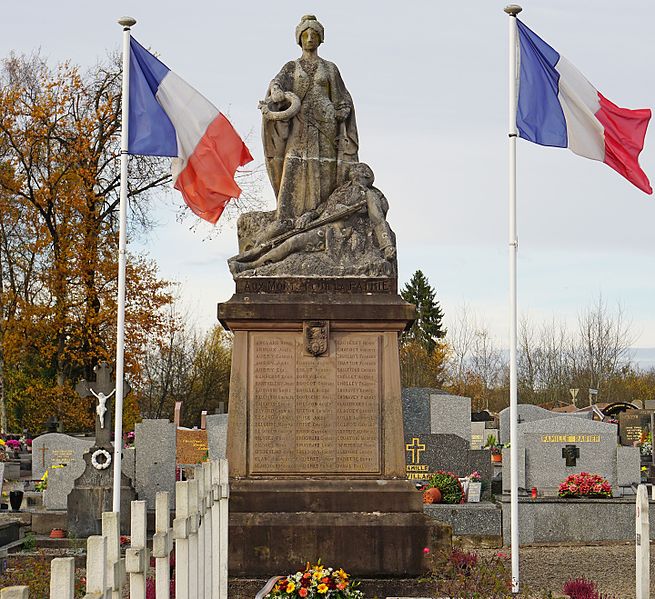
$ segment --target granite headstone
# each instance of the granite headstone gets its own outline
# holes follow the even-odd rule
[[[628,410],[619,414],[619,427],[618,425],[620,444],[626,446],[633,446],[635,442],[640,442],[643,435],[647,435],[650,431],[651,425],[651,416],[652,412],[649,410]]]
[[[67,509],[67,497],[72,490],[76,479],[84,473],[85,465],[84,459],[81,457],[70,462],[62,468],[49,468],[47,487],[43,494],[43,501],[44,507],[48,510],[63,510]],[[127,448],[123,450],[122,467],[122,472],[134,482],[134,448]]]
[[[621,454],[621,473],[619,477],[618,468],[616,434],[617,426],[613,424],[581,419],[575,416],[567,415],[518,424],[519,488],[528,491],[535,486],[542,495],[556,495],[560,484],[568,475],[583,472],[595,473],[604,476],[615,489],[620,482],[639,476],[638,448],[621,448],[627,452],[632,451],[637,457],[625,453]],[[509,491],[510,450],[503,450],[503,491]]]
[[[452,434],[457,435],[468,442],[471,438],[471,398],[441,393],[439,394],[432,393],[429,397],[430,411],[431,432],[437,434]]]
[[[149,509],[154,508],[155,504],[156,493],[160,491],[168,491],[173,503],[175,495],[176,441],[175,424],[165,419],[144,419],[141,423],[137,423],[135,427],[135,470],[136,474],[135,487],[139,500],[145,500]]]
[[[518,404],[517,408],[519,424],[557,417],[569,417],[573,416],[584,419],[592,419],[593,415],[590,411],[585,412],[567,413],[560,413],[551,411],[532,404]],[[510,411],[509,407],[502,410],[499,414],[499,442],[505,444],[509,442],[510,432]]]
[[[471,422],[471,437],[470,441],[471,449],[482,449],[482,448],[486,441],[486,422]]]
[[[216,460],[226,458],[227,427],[228,415],[226,414],[206,415],[206,425],[209,456],[210,460]]]
[[[41,479],[47,469],[55,465],[71,465],[69,472],[76,471],[78,477],[84,469],[83,455],[94,443],[94,437],[73,437],[69,435],[58,433],[48,433],[35,438],[32,445],[32,472],[31,479],[36,480]]]

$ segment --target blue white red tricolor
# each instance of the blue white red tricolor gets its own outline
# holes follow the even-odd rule
[[[227,119],[216,107],[131,37],[129,85],[129,120],[128,153],[133,154],[173,157],[173,184],[182,194],[186,203],[195,214],[212,223],[216,223],[229,199],[240,197],[241,190],[233,178],[237,168],[253,160],[248,149]]]
[[[638,163],[651,113],[650,109],[633,110],[619,107],[608,100],[592,86],[582,74],[566,59],[517,19],[520,48],[520,74],[517,119],[517,127],[521,138],[546,146],[566,147],[579,155],[603,162],[615,170],[644,192],[651,195],[652,191],[648,178]]]

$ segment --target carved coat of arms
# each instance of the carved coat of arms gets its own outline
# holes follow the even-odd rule
[[[329,340],[329,321],[325,320],[320,320],[316,321],[303,321],[303,333],[305,344],[305,348],[306,352],[314,356],[318,356],[323,354],[328,350]]]

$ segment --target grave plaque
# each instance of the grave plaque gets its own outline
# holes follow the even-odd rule
[[[650,433],[651,419],[651,411],[647,410],[629,410],[619,414],[619,436],[621,445],[628,446],[632,446],[635,442],[639,442],[644,434]]]
[[[208,446],[207,431],[200,429],[178,429],[176,435],[176,458],[177,464],[191,465],[200,463],[208,458]]]
[[[332,332],[327,352],[316,357],[307,352],[302,339],[292,333],[254,333],[251,347],[252,357],[249,434],[250,438],[249,471],[253,474],[294,473],[343,473],[376,474],[380,472],[380,387],[378,378],[379,336],[375,334],[346,335]]]
[[[471,449],[482,449],[486,441],[486,431],[485,422],[471,422],[471,434],[470,445]]]
[[[84,465],[83,455],[94,443],[94,439],[90,437],[84,438],[71,436],[59,433],[47,433],[34,439],[32,449],[32,479],[39,480],[50,467],[60,465],[71,466],[71,470],[77,471],[77,477],[83,471]],[[78,465],[82,465],[82,470],[78,470]]]

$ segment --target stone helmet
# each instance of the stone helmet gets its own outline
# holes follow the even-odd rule
[[[323,43],[324,39],[324,28],[314,15],[304,15],[301,20],[295,31],[297,44],[301,46],[301,36],[304,31],[311,28],[318,34],[320,38],[320,42]]]

